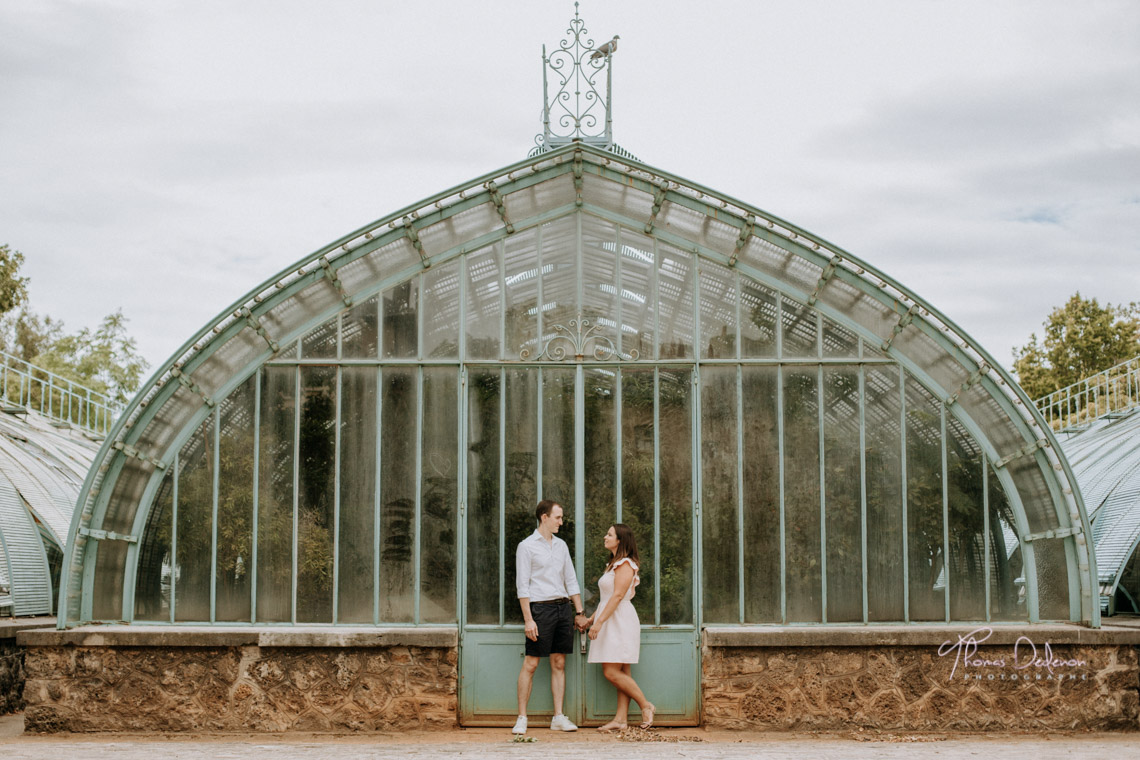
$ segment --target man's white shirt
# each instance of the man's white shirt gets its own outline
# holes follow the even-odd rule
[[[534,603],[578,595],[580,591],[566,542],[555,536],[548,543],[536,529],[534,533],[519,543],[516,550],[516,589],[519,598],[527,598]]]

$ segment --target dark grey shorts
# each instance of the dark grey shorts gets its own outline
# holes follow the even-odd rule
[[[528,637],[525,641],[525,655],[535,657],[548,657],[551,653],[568,654],[573,651],[573,623],[574,619],[573,604],[568,601],[561,604],[531,604],[531,614],[538,628],[538,641],[532,641]]]

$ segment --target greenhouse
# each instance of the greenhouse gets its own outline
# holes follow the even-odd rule
[[[552,498],[566,507],[563,530],[589,606],[604,559],[600,538],[614,521],[631,525],[641,548],[642,581],[634,601],[643,627],[639,683],[657,699],[661,724],[742,726],[837,725],[947,725],[959,713],[930,706],[952,664],[931,655],[943,640],[992,625],[988,646],[1011,645],[1028,626],[1053,637],[1054,649],[1095,641],[1101,610],[1088,518],[1052,431],[1008,373],[945,315],[873,265],[775,215],[642,162],[612,142],[609,56],[596,55],[576,16],[569,39],[543,58],[548,87],[543,134],[531,156],[354,230],[253,288],[187,341],[122,413],[87,477],[71,529],[57,631],[30,637],[29,726],[78,729],[218,726],[244,730],[512,724],[523,623],[514,588],[514,546],[533,531],[535,502]],[[135,677],[108,685],[153,710],[92,713],[83,697],[81,660],[84,646]],[[567,715],[586,726],[612,710],[614,697],[593,665],[568,657]],[[835,675],[853,695],[836,708],[837,679],[800,711],[802,673],[780,683],[775,664],[755,675],[756,649]],[[897,692],[920,650],[930,671],[911,692]],[[1042,694],[1025,691],[994,719],[1013,721]],[[162,681],[147,667],[156,645],[169,665]],[[1115,641],[1089,656],[1096,668],[1117,654]],[[181,673],[192,691],[172,688],[170,673]],[[848,647],[839,672],[829,649]]]

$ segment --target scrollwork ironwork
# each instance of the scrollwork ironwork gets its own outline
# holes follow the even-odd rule
[[[607,146],[611,145],[610,98],[610,55],[595,56],[596,50],[595,44],[579,15],[576,1],[575,14],[567,30],[567,39],[560,41],[558,49],[547,55],[547,49],[543,45],[544,83],[544,133],[536,141],[543,151],[577,140]],[[606,74],[603,96],[599,76],[604,70]],[[550,96],[551,83],[556,89]]]
[[[635,349],[631,350],[628,356],[623,356],[612,338],[599,333],[601,326],[579,315],[576,319],[570,319],[568,325],[554,324],[549,327],[557,334],[550,337],[537,353],[525,348],[520,353],[521,360],[547,360],[557,362],[571,360],[582,361],[588,358],[594,361],[616,361],[624,358],[634,360],[639,359],[639,352]]]

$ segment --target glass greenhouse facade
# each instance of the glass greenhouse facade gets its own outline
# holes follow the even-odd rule
[[[1051,433],[1006,374],[948,320],[899,284],[834,246],[760,210],[613,153],[574,143],[494,173],[355,231],[259,286],[188,342],[123,414],[84,488],[68,558],[60,627],[91,621],[252,624],[451,625],[508,629],[522,621],[513,590],[513,546],[532,529],[534,503],[544,497],[561,501],[570,519],[564,531],[587,589],[601,568],[600,536],[614,520],[631,524],[640,539],[645,568],[636,603],[644,625],[698,630],[701,625],[955,621],[1096,620],[1086,517]]]

